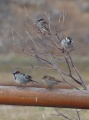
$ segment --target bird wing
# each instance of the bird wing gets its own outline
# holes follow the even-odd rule
[[[37,81],[31,79],[33,78],[29,75],[27,74],[25,74],[25,78],[29,80],[27,81],[30,81],[38,83]]]
[[[30,79],[31,81],[32,77],[30,75],[26,74],[25,73],[25,77],[26,79]]]
[[[56,79],[54,80],[57,82],[62,82]]]
[[[62,82],[53,77],[51,77],[51,80],[57,82]]]

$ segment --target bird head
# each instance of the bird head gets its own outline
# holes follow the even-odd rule
[[[42,79],[46,79],[50,77],[47,75],[45,75],[45,77],[44,75]]]
[[[73,42],[72,37],[66,37],[66,40],[69,45],[72,44],[73,44]]]
[[[42,18],[38,20],[38,22],[42,21],[46,21],[44,20],[46,19]]]
[[[14,76],[16,74],[19,74],[21,72],[17,70],[13,72]]]
[[[72,41],[72,37],[66,37],[66,39],[68,42]]]

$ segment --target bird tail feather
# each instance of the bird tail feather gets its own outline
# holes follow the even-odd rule
[[[33,80],[31,81],[37,83],[39,83],[37,81]]]

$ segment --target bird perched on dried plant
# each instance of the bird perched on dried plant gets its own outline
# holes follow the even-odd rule
[[[72,38],[70,37],[66,37],[65,39],[61,40],[61,46],[63,50],[63,53],[65,51],[69,51],[73,49],[74,47],[74,42]]]
[[[44,77],[42,78],[44,83],[47,85],[48,85],[49,89],[53,89],[55,85],[59,84],[60,83],[65,81],[60,81],[53,77],[48,75],[44,75],[46,76],[42,76]]]
[[[32,77],[30,75],[19,72],[21,71],[16,71],[14,72],[13,73],[15,81],[21,85],[21,84],[25,84],[29,82],[34,82],[39,83],[33,80],[32,81]]]
[[[50,31],[48,22],[43,18],[42,18],[38,20],[37,21],[36,25],[38,29],[42,34],[49,33]]]

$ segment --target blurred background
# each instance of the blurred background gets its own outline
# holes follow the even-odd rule
[[[34,30],[34,22],[41,17],[46,17],[45,12],[49,14],[50,14],[51,21],[55,29],[59,30],[59,34],[62,34],[66,36],[72,36],[74,40],[76,50],[72,53],[73,60],[75,64],[79,70],[82,76],[86,83],[89,83],[88,78],[89,80],[89,52],[88,54],[89,48],[89,0],[37,0],[0,0],[0,83],[3,84],[9,84],[13,83],[16,84],[13,77],[12,72],[17,69],[21,71],[32,75],[34,79],[39,80],[37,81],[42,82],[41,77],[45,74],[49,73],[49,75],[53,75],[57,78],[60,78],[58,74],[52,70],[38,69],[31,69],[30,67],[32,64],[37,65],[41,64],[35,60],[35,59],[20,52],[20,50],[19,46],[22,47],[27,48],[27,44],[23,42],[23,39],[28,41],[28,37],[26,33],[26,29],[30,32],[31,29],[28,29],[28,25]],[[3,106],[1,107],[0,108],[0,117],[4,120],[7,118],[10,120],[14,120],[18,119],[21,120],[28,119],[35,120],[33,119],[39,120],[37,119],[41,120],[44,119],[44,115],[45,115],[47,120],[58,119],[58,117],[53,117],[49,114],[55,112],[54,109],[50,108],[43,108],[35,107],[37,108],[31,107],[19,107],[7,106]],[[60,32],[61,30],[61,26],[59,22],[59,18],[61,15],[63,11],[65,14],[65,19],[62,33]],[[82,115],[81,120],[84,119],[88,120],[89,116],[85,110]],[[30,35],[34,36],[34,39],[36,39],[36,36],[33,31]],[[16,42],[17,46],[13,45],[14,41]],[[86,118],[84,117],[87,116]]]

